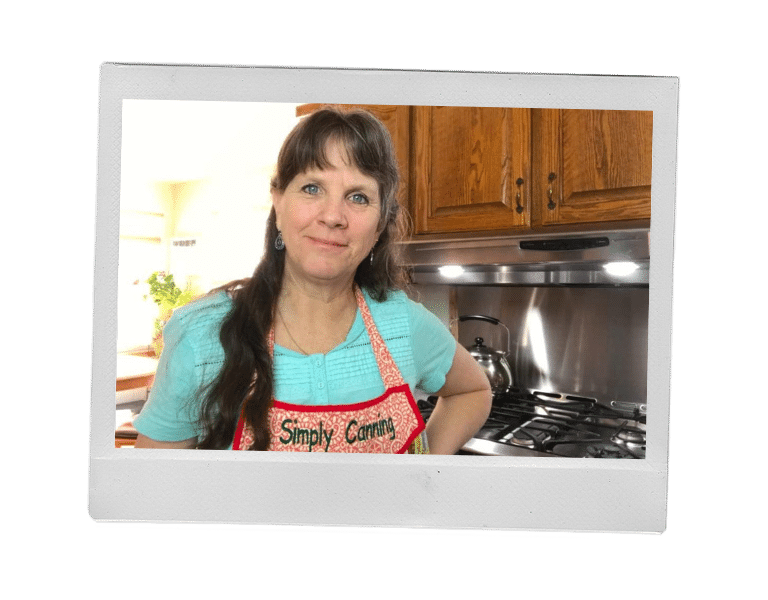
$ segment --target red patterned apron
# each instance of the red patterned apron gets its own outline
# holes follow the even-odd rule
[[[408,384],[404,380],[375,325],[362,292],[356,286],[355,294],[385,388],[384,394],[375,399],[350,405],[323,406],[290,404],[273,399],[273,404],[269,411],[270,442],[269,451],[304,451],[390,453],[428,453],[424,423]],[[253,432],[240,415],[233,442],[233,450],[246,450],[253,442]],[[268,341],[270,355],[274,354],[274,326],[270,331]]]

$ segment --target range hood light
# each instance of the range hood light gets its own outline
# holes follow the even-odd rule
[[[638,265],[633,262],[613,262],[604,264],[604,268],[607,273],[613,276],[623,277],[631,274],[638,269]]]
[[[438,269],[441,275],[446,278],[455,278],[461,275],[464,271],[463,267],[456,265],[445,265],[447,266],[442,266]]]

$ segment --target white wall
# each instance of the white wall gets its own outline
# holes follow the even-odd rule
[[[144,281],[156,270],[170,271],[181,288],[189,282],[200,293],[232,280],[250,275],[261,257],[266,218],[270,209],[269,184],[282,141],[297,121],[294,104],[131,100],[124,102],[121,177],[121,230],[118,314],[118,349],[125,349],[145,345],[150,342],[155,311],[152,300],[142,300],[148,291]],[[173,238],[194,238],[195,246],[181,248],[170,246]],[[158,237],[160,241],[126,239],[130,236]]]

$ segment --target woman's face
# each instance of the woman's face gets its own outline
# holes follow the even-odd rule
[[[352,162],[343,146],[336,142],[329,142],[325,153],[331,165],[325,169],[312,169],[296,176],[282,192],[273,190],[272,195],[277,227],[282,233],[286,255],[286,274],[313,283],[350,284],[359,265],[369,254],[377,240],[381,201],[378,182],[373,178],[362,173]]]

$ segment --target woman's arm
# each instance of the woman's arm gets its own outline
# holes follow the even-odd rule
[[[426,426],[426,430],[430,454],[455,454],[484,424],[490,412],[492,400],[491,384],[480,367],[465,348],[457,343],[452,366],[446,376],[445,384],[437,393],[439,398]]]
[[[195,437],[180,441],[172,442],[168,442],[158,441],[147,437],[139,433],[134,448],[148,448],[171,449],[195,449],[197,442],[197,438]]]

